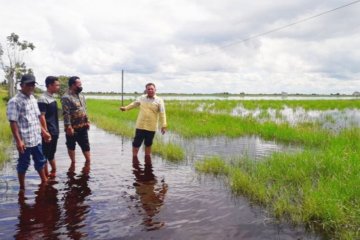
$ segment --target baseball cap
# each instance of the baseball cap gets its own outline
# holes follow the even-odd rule
[[[24,74],[21,78],[21,79],[20,83],[23,84],[32,83],[36,83],[36,80],[34,75],[30,74]]]

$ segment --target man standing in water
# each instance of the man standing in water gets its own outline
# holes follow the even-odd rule
[[[133,148],[133,157],[136,158],[140,147],[143,141],[145,146],[145,162],[147,159],[151,161],[151,148],[153,141],[154,136],[158,126],[158,121],[160,120],[161,129],[161,133],[165,134],[167,126],[166,118],[164,101],[156,95],[156,88],[154,83],[147,83],[146,86],[146,93],[133,102],[127,106],[120,107],[120,111],[125,111],[130,110],[137,107],[140,107],[140,111],[136,123],[136,127],[135,136],[132,144]]]
[[[42,151],[42,135],[46,142],[49,142],[51,138],[50,134],[42,126],[40,123],[41,119],[40,120],[41,115],[38,106],[37,101],[33,95],[36,81],[34,76],[30,74],[26,74],[22,76],[20,84],[21,90],[8,102],[7,111],[7,117],[10,123],[11,130],[16,143],[16,145],[19,155],[17,166],[18,178],[20,186],[20,190],[25,190],[25,174],[30,164],[30,155],[32,156],[35,168],[40,176],[42,184],[46,183],[47,179],[44,169],[44,164],[47,163]]]
[[[86,105],[85,98],[83,94],[81,94],[82,89],[82,84],[80,78],[75,76],[69,78],[68,82],[69,90],[65,93],[61,99],[62,105],[64,122],[64,126],[66,134],[66,144],[68,149],[68,153],[72,163],[72,166],[74,166],[75,160],[75,153],[76,141],[81,148],[83,153],[86,160],[86,164],[90,164],[90,147],[88,135],[88,131],[90,126],[87,115],[86,110]]]
[[[44,92],[38,100],[38,104],[41,114],[41,122],[44,128],[50,133],[51,137],[51,141],[49,142],[42,141],[43,151],[44,155],[49,163],[51,167],[51,171],[49,175],[49,173],[47,164],[45,164],[45,173],[47,177],[54,178],[56,175],[56,163],[54,158],[57,147],[57,143],[59,135],[59,130],[58,109],[56,100],[53,95],[58,92],[60,88],[60,84],[58,78],[53,76],[48,76],[45,80],[47,91]]]

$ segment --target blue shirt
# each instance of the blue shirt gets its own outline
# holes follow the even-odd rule
[[[7,107],[7,117],[9,121],[17,122],[18,127],[20,136],[24,143],[26,147],[32,147],[36,146],[41,143],[41,127],[39,118],[40,112],[38,106],[37,101],[33,95],[28,96],[19,91],[14,97],[9,100]]]

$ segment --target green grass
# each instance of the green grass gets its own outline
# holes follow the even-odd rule
[[[7,96],[7,92],[4,88],[0,88],[0,164],[4,162],[9,160],[10,158],[8,151],[9,147],[11,146],[11,142],[12,136],[10,128],[9,123],[6,116],[6,103],[8,99]]]
[[[338,133],[333,133],[320,127],[321,123],[317,122],[313,123],[307,122],[298,124],[294,126],[286,123],[276,123],[268,120],[265,113],[261,113],[261,121],[252,117],[240,117],[228,115],[234,108],[241,105],[247,109],[258,109],[265,110],[269,108],[275,109],[277,115],[285,106],[293,108],[301,107],[307,110],[324,110],[335,109],[342,110],[347,108],[360,109],[359,100],[284,100],[234,101],[210,100],[208,101],[166,101],[166,108],[169,125],[169,130],[186,138],[223,136],[232,137],[238,137],[246,135],[256,135],[269,140],[287,143],[298,144],[303,147],[304,151],[291,154],[283,153],[275,153],[263,161],[255,162],[248,159],[237,159],[229,162],[215,156],[196,163],[196,169],[201,172],[225,176],[229,180],[229,185],[236,194],[242,194],[272,210],[274,216],[287,219],[297,224],[304,224],[322,230],[332,238],[339,239],[354,239],[359,238],[360,214],[360,132],[358,128],[346,129]],[[90,118],[99,126],[129,137],[133,136],[133,129],[137,114],[136,110],[123,113],[119,111],[119,101],[89,100]],[[159,143],[159,147],[155,144],[154,149],[160,154],[170,159],[174,156],[181,155],[180,159],[184,158],[182,151],[178,153],[165,143]]]
[[[227,176],[230,186],[234,193],[246,195],[251,199],[270,208],[276,217],[287,218],[297,224],[305,224],[323,230],[327,235],[337,239],[359,239],[360,215],[360,129],[350,129],[343,132],[329,141],[327,148],[315,150],[308,149],[300,153],[293,154],[277,153],[260,162],[254,162],[248,159],[239,159],[235,162],[228,162],[217,157],[208,158],[196,164],[196,169],[201,172]]]
[[[302,107],[306,110],[327,110],[336,109],[340,110],[349,108],[350,109],[360,109],[360,103],[359,99],[330,100],[324,100],[319,99],[319,100],[240,100],[208,100],[202,101],[204,106],[209,106],[206,110],[210,110],[223,112],[230,113],[235,107],[240,105],[247,109],[251,110],[258,109],[283,109],[285,106],[293,109]],[[191,104],[196,104],[195,102]]]
[[[258,135],[265,139],[281,141],[287,143],[295,143],[310,146],[319,146],[327,139],[332,137],[332,134],[327,131],[320,128],[318,124],[314,123],[306,123],[300,124],[294,127],[287,123],[278,124],[271,121],[266,121],[260,122],[256,119],[251,117],[246,117],[244,118],[232,116],[228,114],[213,114],[206,111],[199,112],[195,110],[200,103],[196,102],[184,103],[177,101],[167,101],[167,113],[169,121],[171,124],[169,129],[187,138],[196,137],[209,137],[218,136],[237,137],[247,135]],[[216,101],[220,102],[222,105],[224,101]]]

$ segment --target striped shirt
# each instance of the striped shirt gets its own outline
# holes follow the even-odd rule
[[[9,100],[7,107],[7,117],[9,121],[17,122],[18,127],[20,136],[24,143],[26,147],[32,147],[36,146],[41,143],[41,127],[39,118],[40,112],[38,106],[37,101],[33,95],[28,96],[24,94],[20,91],[14,97]]]
[[[165,108],[164,101],[156,95],[152,98],[148,98],[146,94],[141,96],[135,101],[124,108],[128,110],[138,107],[140,107],[140,111],[136,123],[136,128],[145,130],[150,131],[156,131],[159,119],[160,121],[160,127],[167,127]]]

